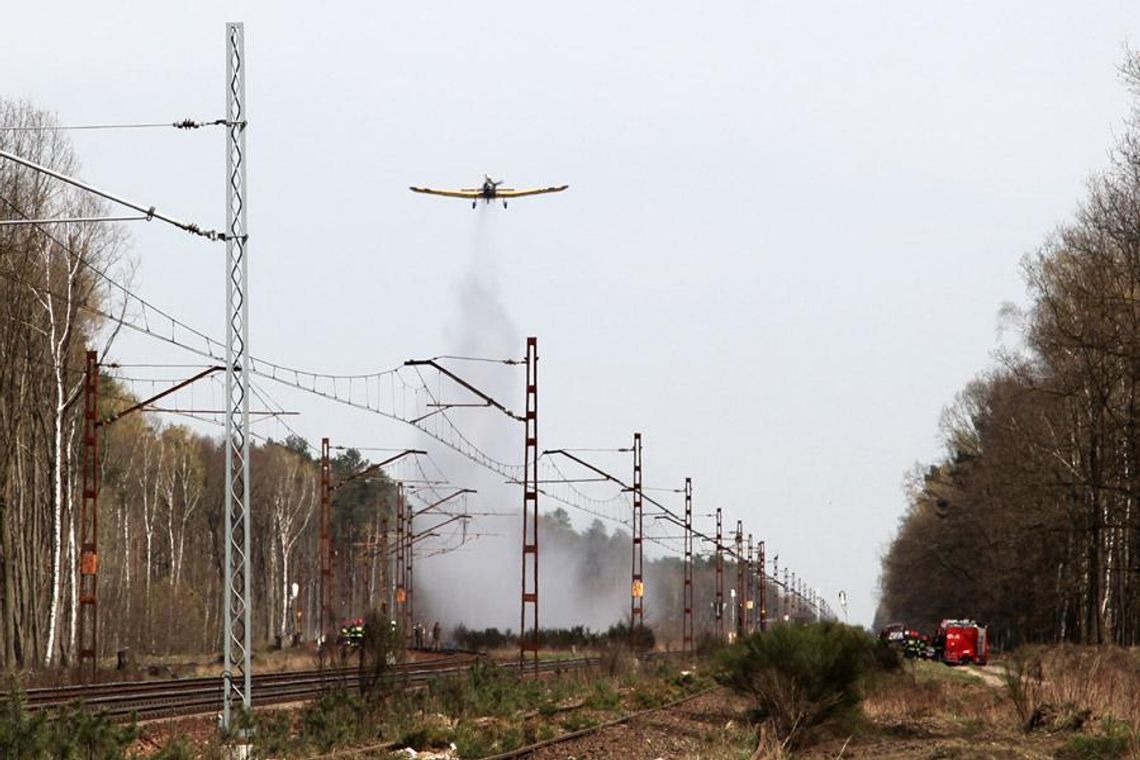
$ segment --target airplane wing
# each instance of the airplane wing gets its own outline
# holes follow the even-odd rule
[[[473,199],[480,196],[480,191],[464,189],[462,190],[443,190],[428,188],[417,187],[411,186],[410,190],[419,193],[431,194],[440,196]]]
[[[496,197],[503,198],[512,198],[550,193],[565,191],[569,185],[563,185],[544,188],[539,188],[522,190],[518,190],[499,188],[496,193]]]

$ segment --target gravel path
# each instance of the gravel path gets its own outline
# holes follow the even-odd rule
[[[989,664],[985,666],[972,665],[965,667],[965,671],[980,678],[987,685],[994,688],[1001,688],[1005,686],[1005,669],[1000,666],[993,664]]]

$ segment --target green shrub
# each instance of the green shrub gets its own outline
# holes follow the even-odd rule
[[[487,727],[466,723],[462,723],[457,727],[454,740],[459,757],[481,757],[496,753],[496,734],[492,727]]]
[[[414,729],[405,733],[397,742],[403,747],[409,747],[417,752],[421,751],[448,747],[452,740],[453,735],[451,731],[445,727],[435,724],[430,723],[419,725]]]
[[[80,704],[62,710],[48,722],[52,734],[49,744],[52,757],[61,760],[119,760],[126,757],[126,750],[138,735],[134,723],[123,725],[114,723],[106,712],[92,713]]]
[[[1107,735],[1075,735],[1071,737],[1066,745],[1056,756],[1061,760],[1112,760],[1129,756],[1130,739],[1128,735],[1119,733]]]
[[[1056,756],[1062,760],[1110,760],[1115,758],[1136,757],[1132,752],[1134,739],[1131,727],[1125,722],[1111,718],[1105,718],[1100,721],[1098,734],[1074,734]]]
[[[613,685],[606,681],[600,680],[594,682],[592,689],[586,698],[586,704],[590,709],[611,711],[616,710],[621,706],[621,696],[613,686]]]
[[[717,657],[717,680],[754,700],[753,718],[758,722],[766,722],[788,746],[801,745],[820,726],[858,715],[863,681],[872,674],[894,665],[878,648],[877,641],[861,629],[830,622],[816,624],[778,626],[767,632],[754,634],[721,651]]]
[[[283,710],[269,710],[256,713],[254,734],[256,738],[255,747],[260,756],[268,758],[276,758],[286,756],[297,749],[297,740],[293,735],[291,715]]]
[[[442,679],[429,684],[429,692],[437,707],[445,713],[459,717],[470,716],[499,716],[508,717],[520,710],[528,709],[539,701],[543,694],[543,684],[535,681],[520,681],[516,675],[496,666],[493,662],[480,660],[476,662],[464,676]]]
[[[37,758],[43,756],[47,745],[46,713],[40,711],[30,716],[24,708],[24,695],[16,685],[12,684],[6,701],[0,714],[0,756],[7,758]]]
[[[122,725],[114,723],[105,712],[92,713],[78,703],[53,713],[39,711],[30,715],[25,708],[24,696],[14,683],[0,713],[0,756],[22,760],[117,760],[126,757],[126,750],[138,735],[134,722]]]
[[[496,749],[501,752],[508,752],[522,746],[527,743],[523,727],[518,725],[508,725],[503,728],[498,738]]]
[[[641,679],[637,683],[631,697],[633,707],[638,710],[657,708],[672,701],[674,695],[668,683],[653,679]]]
[[[362,706],[359,699],[343,690],[337,690],[325,694],[304,708],[301,715],[301,743],[310,743],[325,752],[358,739]]]

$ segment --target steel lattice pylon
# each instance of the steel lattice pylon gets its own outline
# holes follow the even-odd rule
[[[640,646],[644,617],[643,535],[643,466],[641,433],[635,433],[633,447],[633,510],[631,527],[632,532],[630,642],[632,648],[636,650]]]
[[[225,526],[224,639],[223,707],[221,726],[226,733],[234,730],[236,710],[248,711],[251,706],[250,634],[251,626],[249,555],[249,373],[248,314],[245,132],[247,124],[245,91],[244,24],[230,21],[226,26],[227,71],[226,142],[226,383],[226,399],[228,407],[225,424],[226,450]]]

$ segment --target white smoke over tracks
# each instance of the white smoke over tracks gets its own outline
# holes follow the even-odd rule
[[[456,486],[479,489],[470,502],[472,512],[509,513],[510,517],[475,517],[468,526],[468,533],[497,534],[472,541],[457,552],[415,560],[415,616],[429,625],[438,620],[447,632],[460,622],[472,629],[491,627],[519,631],[521,582],[521,488],[451,452],[435,455]],[[496,207],[481,205],[475,215],[467,268],[455,283],[455,310],[445,331],[449,354],[492,359],[521,359],[525,354],[524,335],[510,315],[500,277],[500,264],[506,257],[496,228],[507,221]],[[589,563],[581,542],[565,535],[562,541],[540,529],[539,542],[540,625],[545,628],[585,625],[597,631],[625,618],[629,590],[618,574],[604,589],[589,581],[590,567],[610,565],[606,558]],[[452,419],[479,448],[500,461],[520,462],[524,451],[522,425],[492,408],[449,410]],[[476,362],[449,362],[447,366],[514,412],[521,413],[524,401],[523,366]],[[466,397],[444,379],[440,400],[446,402]],[[442,520],[426,514],[417,519],[415,531],[421,531]],[[546,514],[557,505],[540,499],[540,510]]]

